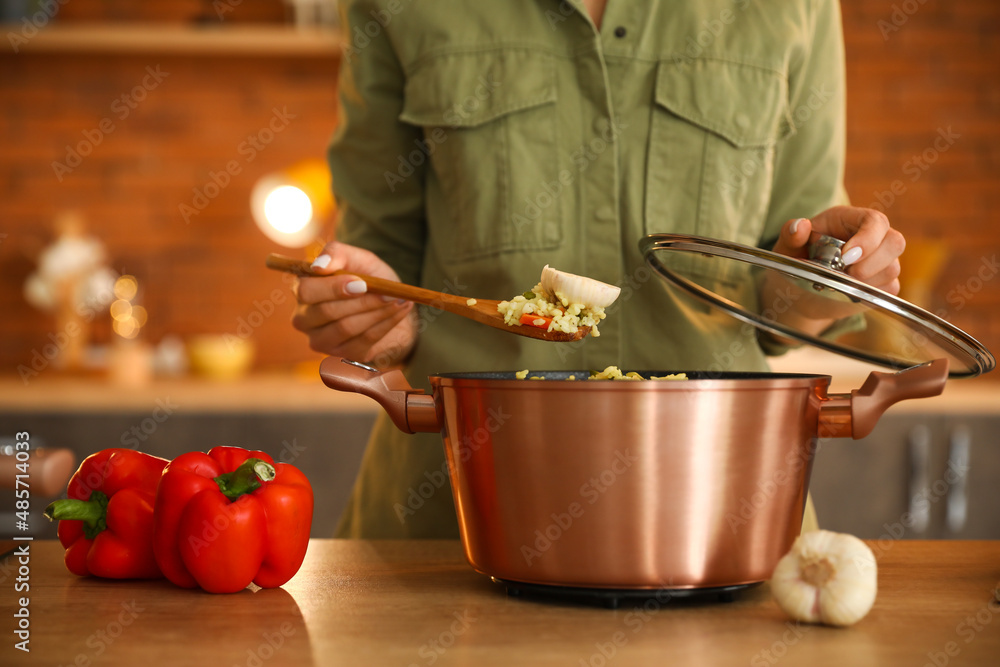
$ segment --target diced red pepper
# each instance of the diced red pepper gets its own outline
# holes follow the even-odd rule
[[[522,314],[519,321],[523,325],[531,326],[544,329],[548,329],[554,319],[548,316],[544,316],[535,314]]]

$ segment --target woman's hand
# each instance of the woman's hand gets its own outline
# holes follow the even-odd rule
[[[810,219],[792,220],[785,224],[773,251],[797,258],[808,258],[810,236],[813,231],[846,241],[840,252],[848,274],[857,279],[892,294],[899,293],[900,256],[905,248],[905,240],[901,233],[892,229],[886,216],[872,209],[838,206],[827,210]],[[834,295],[802,289],[794,283],[770,272],[760,288],[762,309],[775,313],[778,322],[810,334],[819,334],[836,320],[861,312],[858,306],[849,300],[840,300]]]
[[[401,362],[410,354],[416,342],[417,332],[412,302],[366,294],[367,284],[352,275],[301,277],[296,290],[298,304],[292,322],[295,328],[307,334],[311,348],[319,352],[383,366]],[[315,272],[326,273],[342,270],[398,281],[398,277],[391,267],[370,251],[334,241],[326,247],[313,265]]]
[[[902,234],[891,227],[887,217],[881,212],[871,209],[843,206],[827,209],[810,220],[802,219],[790,221],[784,226],[774,247],[775,252],[798,258],[808,257],[808,243],[812,231],[846,241],[840,253],[850,276],[892,294],[898,294],[900,287],[899,279],[900,269],[899,257],[905,248],[905,240]]]

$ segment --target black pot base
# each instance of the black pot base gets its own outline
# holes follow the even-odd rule
[[[762,582],[714,587],[670,589],[612,589],[576,587],[539,584],[503,580],[491,576],[491,580],[506,587],[507,596],[516,597],[546,599],[550,601],[564,601],[616,609],[624,603],[654,600],[663,605],[674,599],[703,600],[709,601],[714,596],[718,602],[733,602],[739,592],[758,586]]]

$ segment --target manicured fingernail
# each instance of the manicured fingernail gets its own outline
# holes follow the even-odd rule
[[[332,259],[330,255],[324,254],[319,256],[315,259],[311,265],[312,268],[316,268],[325,269],[331,263]]]
[[[792,221],[789,227],[789,232],[793,235],[796,233],[800,223],[806,219],[800,218]]]
[[[364,294],[367,290],[367,285],[364,281],[360,280],[355,280],[348,283],[345,287],[345,291],[350,294]]]
[[[862,255],[863,251],[861,247],[853,247],[845,252],[842,256],[842,260],[845,265],[851,265],[859,261]]]

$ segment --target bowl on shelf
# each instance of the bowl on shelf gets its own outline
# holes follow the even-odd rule
[[[188,341],[188,353],[190,365],[193,372],[203,377],[215,380],[233,380],[244,376],[252,366],[255,350],[252,342],[229,334],[204,334],[191,337]]]

